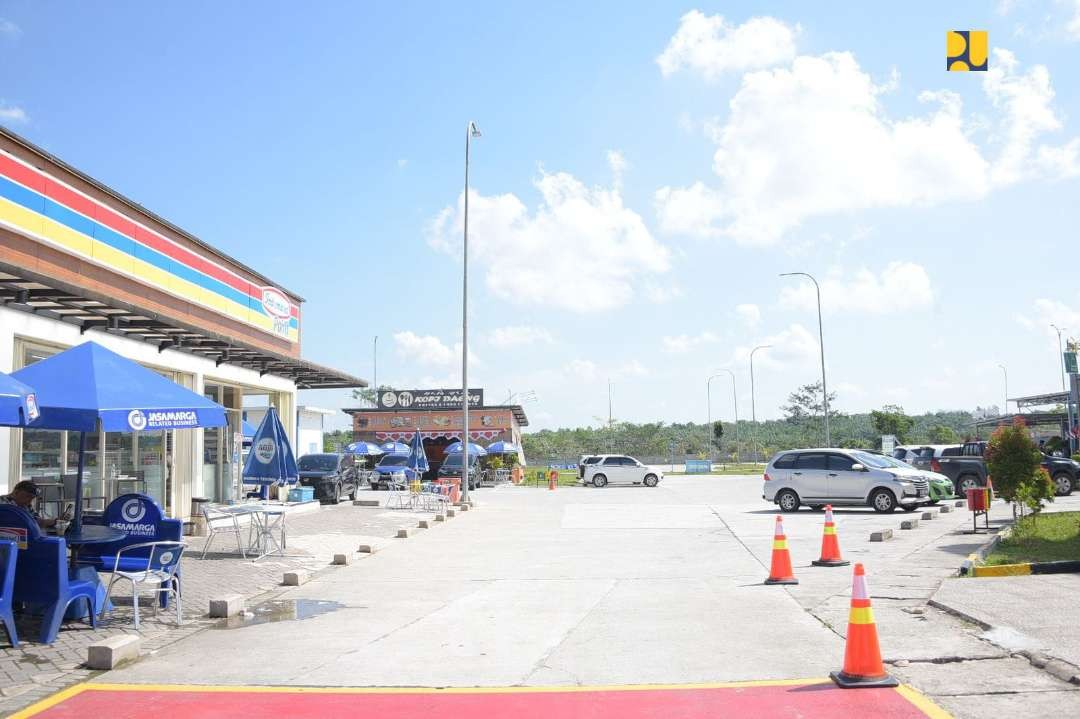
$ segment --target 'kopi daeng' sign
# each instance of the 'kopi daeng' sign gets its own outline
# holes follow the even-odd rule
[[[462,409],[462,391],[458,389],[418,389],[416,390],[386,390],[379,393],[379,407],[385,409],[413,409],[417,410],[454,409]],[[483,407],[483,390],[471,388],[469,392],[469,407],[474,408]]]

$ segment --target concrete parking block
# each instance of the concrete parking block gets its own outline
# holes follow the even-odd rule
[[[470,504],[464,503],[459,506],[459,510],[463,512],[469,511],[471,507]]]
[[[963,500],[959,500],[955,501],[953,506],[957,507],[961,507],[965,506],[965,501]]]
[[[299,586],[310,580],[310,573],[302,570],[293,571],[284,573],[283,578],[283,584],[287,586]]]
[[[418,522],[418,528],[425,529],[430,528],[430,520],[424,519]]]
[[[919,524],[919,519],[913,518],[910,519],[902,520],[900,526],[901,530],[910,530],[918,528]]]
[[[379,550],[375,545],[369,544],[362,544],[358,546],[357,552],[362,553],[366,553],[370,554],[374,553]]]
[[[381,501],[376,499],[376,500],[357,499],[352,502],[353,506],[377,507],[381,506]]]
[[[457,510],[453,508],[447,508],[446,513],[447,518],[452,518],[456,516],[457,512]]]
[[[953,510],[952,506],[946,505],[942,505],[939,509],[940,514],[941,513],[949,513]]]
[[[342,566],[350,564],[351,559],[351,555],[346,553],[337,553],[333,555],[332,564]]]
[[[883,529],[883,530],[872,532],[870,536],[870,542],[881,542],[893,539],[893,531],[890,529]]]
[[[87,666],[92,669],[101,670],[111,670],[126,662],[138,660],[140,652],[141,638],[135,635],[125,634],[107,638],[89,646],[87,653]]]
[[[397,531],[396,538],[408,538],[411,534],[413,530],[406,528],[402,528]]]
[[[926,521],[932,520],[936,517],[936,513],[928,511],[921,514],[921,519]]]
[[[435,515],[434,520],[437,522],[442,522],[446,521],[446,517],[444,513],[440,513]]]
[[[238,594],[232,594],[210,599],[209,604],[209,616],[212,618],[223,618],[236,615],[243,611],[245,607],[245,600],[243,596]]]

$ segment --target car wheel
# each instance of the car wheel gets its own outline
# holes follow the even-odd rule
[[[896,499],[892,492],[886,489],[878,489],[870,496],[870,505],[876,511],[880,513],[888,513],[894,511],[897,505]]]
[[[790,513],[798,511],[800,504],[800,500],[797,494],[793,490],[785,489],[780,492],[776,498],[776,502],[782,512]]]
[[[347,498],[353,501],[357,500],[357,495],[359,488],[359,482],[355,480],[351,486],[351,490]]]
[[[1055,494],[1058,496],[1067,496],[1073,491],[1074,487],[1072,478],[1066,473],[1062,472],[1053,476],[1053,481],[1055,488]]]
[[[606,486],[608,481],[605,475],[601,474],[597,474],[593,476],[592,481],[593,486],[600,488]]]
[[[658,479],[656,475],[650,474],[645,476],[643,481],[645,486],[650,487],[656,487],[658,483]]]
[[[342,495],[342,490],[341,483],[339,482],[334,485],[334,492],[332,498],[332,503],[336,505],[336,504],[340,503]]]
[[[966,497],[966,491],[969,489],[978,489],[980,486],[977,476],[968,474],[958,478],[957,483],[957,493],[962,497]]]

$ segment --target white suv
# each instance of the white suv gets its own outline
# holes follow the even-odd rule
[[[648,466],[631,457],[623,455],[600,455],[592,462],[585,464],[582,481],[586,485],[591,485],[595,487],[603,487],[609,484],[643,484],[649,487],[655,487],[663,477],[663,473]]]
[[[863,451],[828,448],[787,451],[776,455],[765,468],[763,499],[777,504],[783,512],[796,512],[802,503],[816,509],[826,504],[839,505],[868,505],[879,512],[890,512],[898,507],[912,512],[929,498],[929,482],[924,472],[882,456]]]

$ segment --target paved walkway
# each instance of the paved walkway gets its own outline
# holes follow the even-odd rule
[[[318,511],[288,516],[288,551],[286,557],[271,556],[255,562],[240,559],[233,536],[216,536],[205,559],[201,559],[204,537],[186,537],[189,548],[182,562],[185,625],[177,627],[174,611],[155,612],[150,601],[141,602],[140,629],[144,652],[153,652],[220,622],[207,618],[209,599],[229,594],[239,594],[249,598],[249,604],[270,599],[281,590],[282,573],[293,570],[325,571],[335,553],[355,553],[360,543],[386,545],[401,527],[415,527],[418,519],[429,515],[372,507],[359,507],[344,503],[334,507],[322,506]],[[41,622],[33,618],[20,617],[17,622],[21,648],[6,646],[0,649],[0,714],[7,714],[77,682],[84,681],[98,673],[84,668],[88,645],[119,633],[134,633],[130,596],[119,590],[116,611],[99,618],[97,630],[79,621],[65,623],[53,645],[36,644]],[[360,498],[386,500],[387,492],[362,492]],[[354,555],[355,560],[367,555]]]

